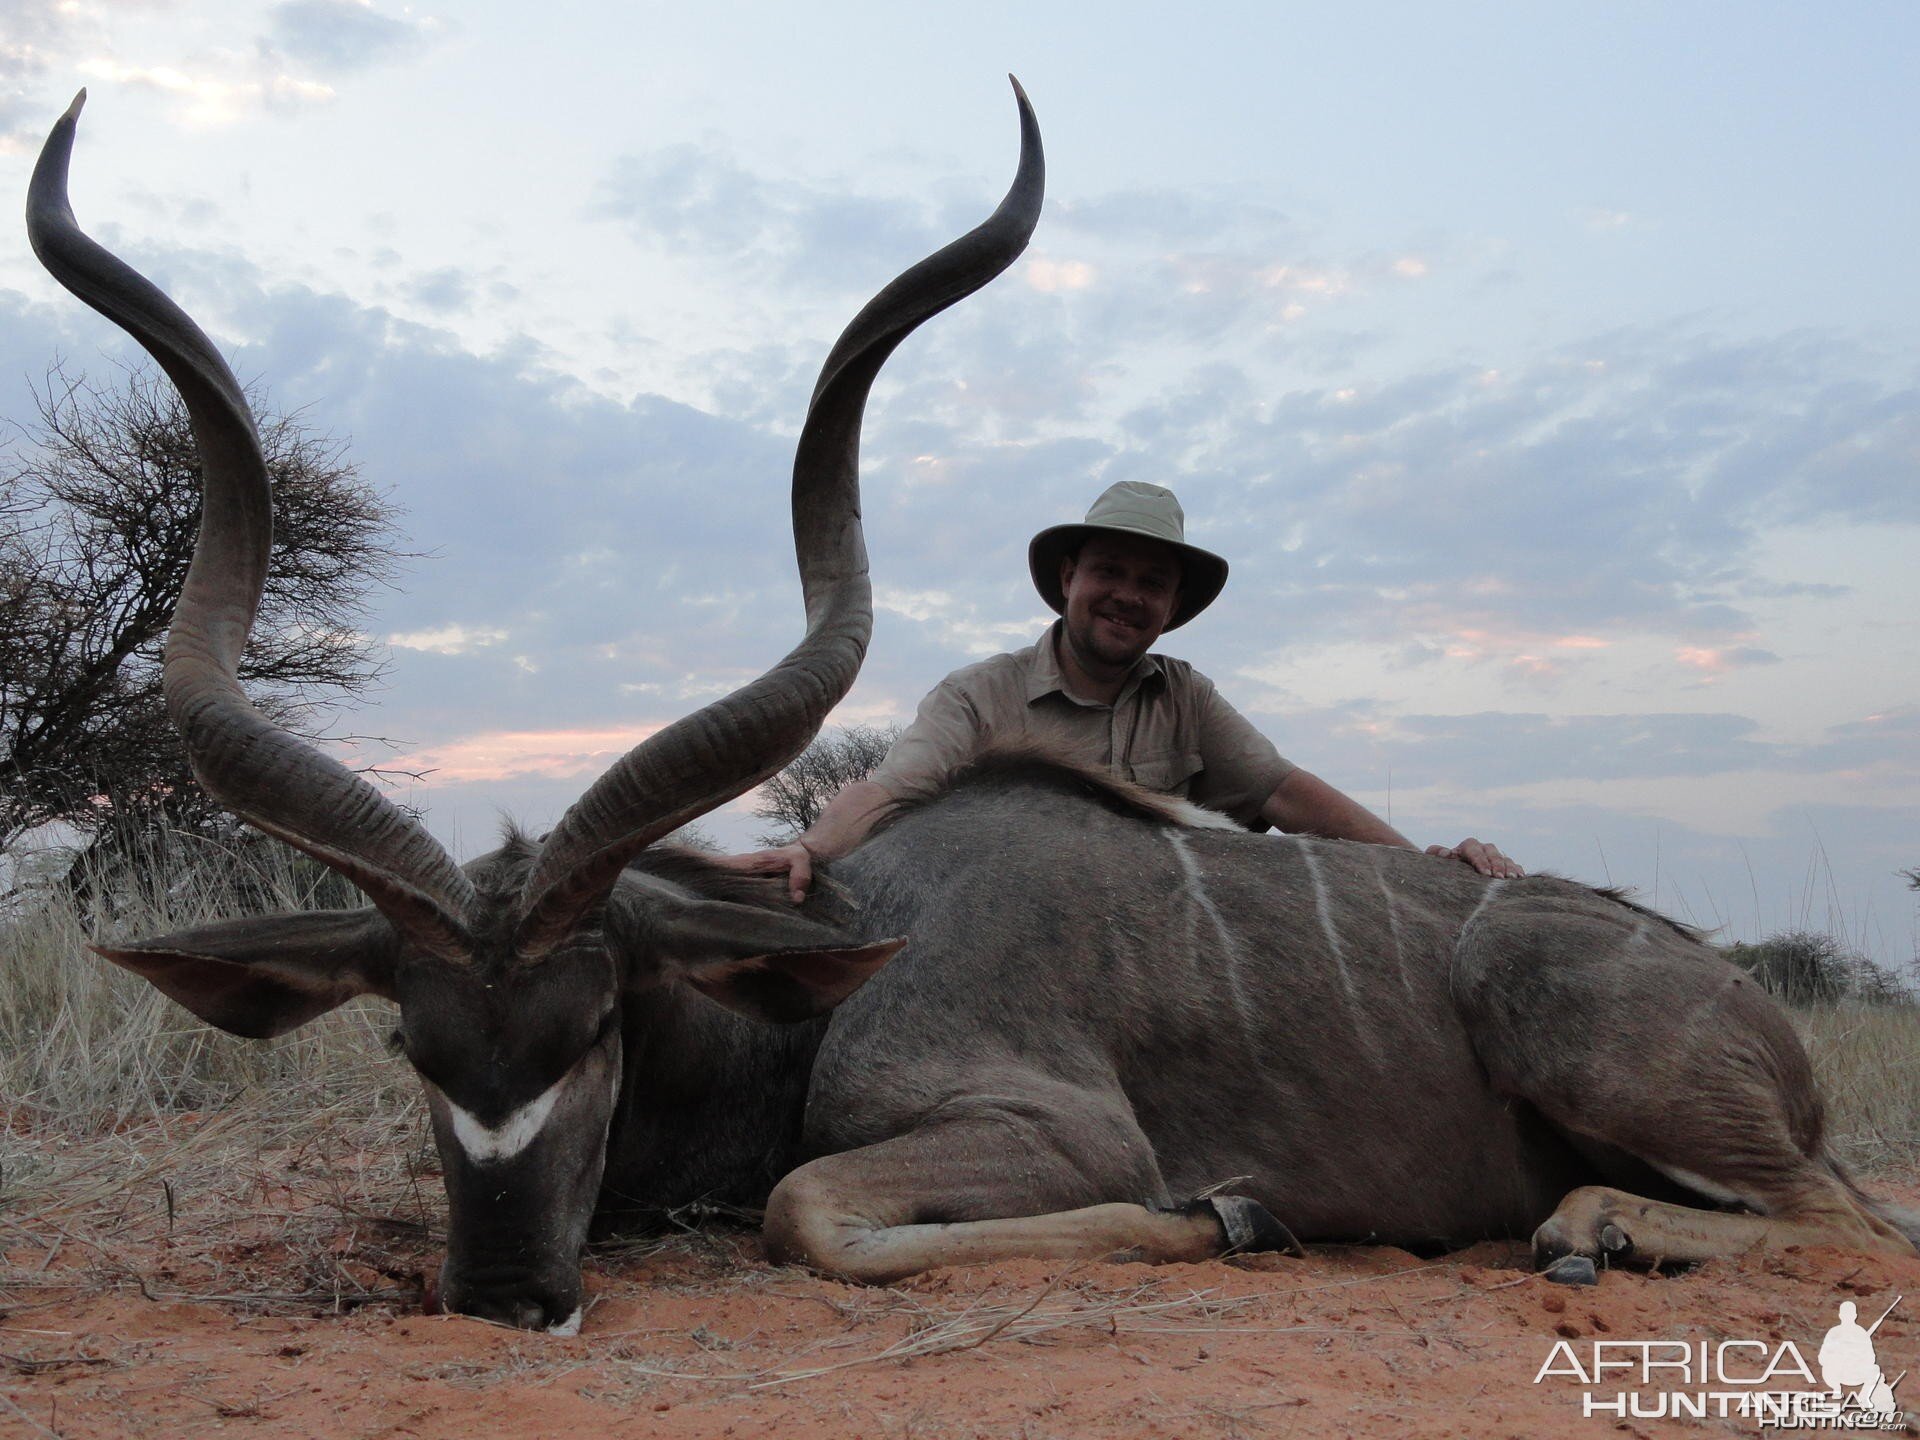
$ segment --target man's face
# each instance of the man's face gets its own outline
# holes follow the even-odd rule
[[[1062,560],[1061,578],[1066,637],[1083,666],[1125,670],[1147,652],[1165,629],[1179,599],[1181,568],[1176,550],[1160,541],[1112,535],[1093,535],[1084,542],[1077,556]]]

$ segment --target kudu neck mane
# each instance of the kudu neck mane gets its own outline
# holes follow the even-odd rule
[[[996,744],[954,772],[940,789],[923,796],[895,801],[869,833],[876,836],[908,815],[941,803],[950,796],[976,790],[1028,787],[1087,798],[1112,813],[1185,828],[1242,828],[1226,817],[1180,797],[1164,794],[1059,757],[1042,744],[1016,741]]]
[[[1181,828],[1223,828],[1249,833],[1223,815],[1186,800],[1162,794],[1058,757],[1040,743],[1010,742],[993,746],[955,772],[940,790],[894,803],[870,831],[869,841],[915,813],[941,804],[956,795],[1026,789],[1085,798],[1114,814]],[[1635,900],[1631,887],[1589,886],[1548,871],[1538,871],[1521,880],[1501,883],[1520,886],[1528,881],[1577,884],[1690,941],[1702,941],[1710,931],[1677,920]],[[1328,845],[1354,842],[1325,841]]]
[[[785,882],[726,869],[715,864],[702,852],[667,842],[657,842],[627,861],[626,871],[652,877],[680,887],[704,899],[742,904],[777,912],[790,908],[785,898]],[[504,903],[521,894],[546,838],[532,836],[510,819],[503,829],[500,848],[489,858],[487,868],[477,883],[485,899]]]

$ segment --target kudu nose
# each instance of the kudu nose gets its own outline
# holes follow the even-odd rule
[[[444,1310],[526,1330],[544,1330],[563,1335],[578,1334],[583,1302],[577,1294],[565,1295],[524,1290],[486,1293],[455,1286],[442,1291]]]
[[[543,1328],[546,1320],[546,1307],[540,1302],[528,1299],[513,1299],[494,1305],[475,1306],[472,1313],[518,1328],[529,1330]]]

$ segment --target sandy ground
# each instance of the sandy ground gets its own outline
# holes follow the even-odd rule
[[[1903,1295],[1874,1338],[1889,1376],[1920,1365],[1920,1259],[1891,1261],[1821,1250],[1740,1258],[1671,1277],[1606,1272],[1594,1289],[1560,1287],[1528,1274],[1521,1246],[1486,1245],[1434,1260],[1379,1247],[1323,1248],[1304,1260],[1264,1257],[1194,1266],[1024,1263],[936,1272],[895,1288],[855,1288],[764,1263],[751,1231],[715,1225],[588,1258],[591,1305],[579,1338],[539,1336],[421,1310],[437,1259],[436,1183],[418,1152],[357,1164],[352,1150],[260,1141],[248,1128],[190,1117],[98,1142],[48,1141],[29,1152],[17,1130],[7,1160],[41,1178],[0,1205],[0,1436],[165,1436],[466,1437],[470,1436],[1181,1437],[1379,1434],[1470,1437],[1759,1432],[1753,1417],[1678,1421],[1582,1414],[1583,1385],[1563,1374],[1534,1379],[1563,1338],[1584,1365],[1601,1341],[1760,1341],[1728,1365],[1746,1375],[1791,1341],[1811,1366],[1840,1301],[1855,1300],[1865,1323]],[[1655,1404],[1664,1386],[1628,1373],[1591,1391]]]

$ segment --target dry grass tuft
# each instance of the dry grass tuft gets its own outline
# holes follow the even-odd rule
[[[357,1001],[276,1042],[242,1041],[200,1023],[145,982],[88,952],[88,941],[154,935],[223,918],[235,878],[215,871],[113,893],[106,920],[83,913],[61,889],[19,898],[0,924],[0,1289],[9,1311],[31,1308],[40,1292],[134,1289],[154,1299],[218,1299],[247,1309],[304,1312],[349,1309],[374,1297],[419,1300],[420,1255],[436,1251],[445,1205],[415,1078],[385,1047],[392,1008],[376,1001]],[[312,867],[262,846],[246,858],[246,884],[270,904],[303,909]],[[167,1259],[160,1270],[126,1263],[157,1248]]]
[[[181,876],[154,876],[149,884],[119,887],[95,913],[83,912],[62,888],[19,897],[0,923],[0,1113],[8,1131],[55,1129],[84,1134],[183,1111],[221,1109],[275,1095],[287,1104],[334,1104],[346,1097],[394,1105],[413,1082],[383,1049],[393,1011],[383,1001],[356,1001],[279,1040],[264,1043],[227,1036],[201,1023],[144,981],[88,952],[88,942],[146,937],[226,918],[236,889],[259,894],[275,909],[309,909],[316,869],[284,847],[263,845]]]
[[[246,1313],[337,1314],[371,1303],[416,1308],[424,1296],[424,1278],[444,1244],[445,1202],[423,1115],[418,1107],[390,1110],[345,1102],[299,1108],[255,1101],[214,1114],[186,1113],[87,1137],[56,1133],[6,1136],[10,1153],[31,1150],[31,1167],[12,1167],[0,1204],[0,1303],[11,1318],[32,1310],[43,1294],[52,1304],[82,1293],[135,1292],[149,1301],[218,1304]]]
[[[1912,1166],[1920,1157],[1920,1007],[1873,1005],[1852,1001],[1796,1007],[1792,1013],[1813,1062],[1818,1083],[1827,1102],[1829,1139],[1844,1161],[1863,1170]]]

